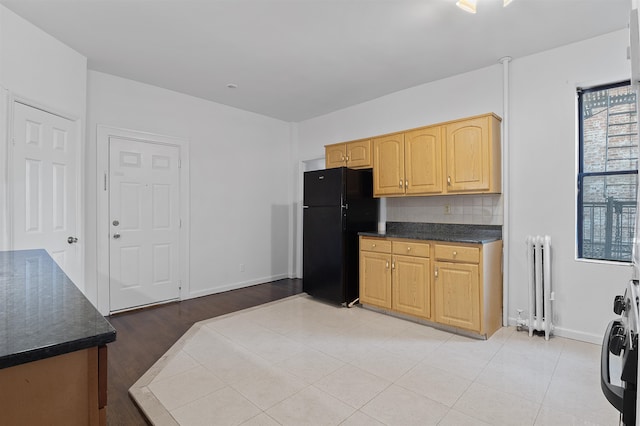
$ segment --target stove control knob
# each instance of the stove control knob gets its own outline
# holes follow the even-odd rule
[[[613,325],[611,333],[610,338],[615,335],[623,335],[625,334],[624,327],[621,323],[617,323]]]
[[[613,310],[615,314],[621,315],[622,313],[625,309],[625,303],[624,296],[618,295],[614,297],[614,301]]]
[[[626,336],[623,334],[615,334],[611,336],[609,346],[610,351],[613,355],[618,356],[621,354],[622,350],[625,346],[626,340]]]

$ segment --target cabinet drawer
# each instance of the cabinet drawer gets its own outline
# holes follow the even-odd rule
[[[477,247],[455,246],[451,245],[437,245],[435,247],[435,257],[439,260],[444,260],[474,263],[479,263],[480,257],[480,249]]]
[[[391,241],[383,239],[371,238],[362,238],[360,242],[360,249],[366,251],[370,251],[384,253],[391,253]]]
[[[392,241],[392,253],[395,254],[422,257],[429,257],[429,244],[427,243],[416,242],[398,241]]]

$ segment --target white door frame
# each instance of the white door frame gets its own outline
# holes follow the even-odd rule
[[[65,119],[75,123],[77,135],[76,158],[76,215],[76,228],[75,235],[78,239],[78,249],[79,279],[83,281],[74,283],[81,291],[86,292],[84,275],[85,269],[84,254],[85,250],[84,231],[84,178],[85,169],[83,160],[85,151],[84,142],[84,123],[82,119],[73,115],[45,105],[8,91],[6,111],[7,136],[6,143],[6,175],[7,183],[5,196],[7,200],[5,214],[6,237],[4,243],[8,250],[13,250],[15,244],[13,227],[14,221],[13,208],[9,207],[14,201],[13,184],[12,180],[13,174],[13,151],[11,147],[15,133],[13,124],[15,104],[19,103]]]
[[[97,308],[104,315],[108,315],[110,311],[109,298],[109,246],[110,242],[109,213],[109,138],[113,137],[136,140],[142,142],[171,145],[178,147],[180,154],[179,190],[180,198],[180,212],[181,226],[179,230],[179,268],[178,279],[180,284],[179,299],[183,300],[190,292],[189,267],[190,226],[189,221],[190,192],[189,169],[189,144],[187,139],[101,125],[97,125],[97,166],[96,170],[97,224],[97,259],[96,263],[97,273]]]

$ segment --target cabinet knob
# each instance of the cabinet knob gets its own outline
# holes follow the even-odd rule
[[[395,269],[395,262],[392,262],[392,267],[391,265],[392,269]]]
[[[407,246],[407,251],[410,251],[411,249],[410,245],[408,248]]]
[[[349,156],[346,156],[346,161],[349,161]]]
[[[408,180],[405,180],[405,188],[409,187],[408,186]]]
[[[451,183],[451,178],[449,175],[447,178],[447,183],[450,187]]]
[[[436,268],[434,272],[435,277],[437,278],[438,276],[438,269]]]
[[[457,251],[453,251],[452,255],[455,257],[456,255],[457,257]]]
[[[389,267],[389,263],[390,262],[386,261],[386,266],[387,270]]]
[[[403,186],[403,181],[401,178],[399,182],[399,187],[402,188]]]
[[[376,246],[376,245],[374,242],[372,245],[372,248],[375,248]]]

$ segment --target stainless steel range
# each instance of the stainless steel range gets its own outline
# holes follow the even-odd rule
[[[601,384],[602,390],[608,401],[621,413],[622,423],[627,426],[636,425],[637,386],[638,376],[638,334],[640,330],[639,316],[640,296],[640,285],[638,280],[630,280],[623,296],[615,296],[613,309],[616,314],[620,315],[619,319],[612,320],[609,324],[603,340],[601,356]],[[620,385],[613,384],[611,379],[610,354],[620,358],[621,366]]]

